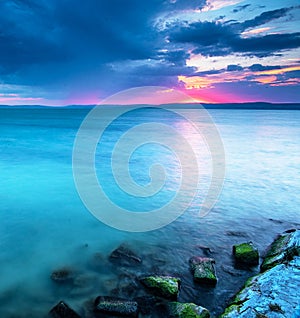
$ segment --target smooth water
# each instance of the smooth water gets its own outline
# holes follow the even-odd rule
[[[107,262],[108,254],[122,243],[127,242],[143,259],[143,266],[134,270],[137,275],[154,272],[179,275],[183,282],[179,300],[193,302],[206,307],[215,315],[219,314],[232,296],[258,268],[250,270],[235,269],[231,254],[232,244],[252,240],[262,253],[278,233],[299,225],[300,187],[300,111],[228,110],[209,110],[221,135],[226,155],[226,176],[221,196],[212,211],[203,218],[199,218],[199,198],[194,200],[192,206],[174,222],[161,229],[145,233],[129,233],[110,228],[99,221],[87,210],[76,191],[72,170],[72,148],[77,131],[88,110],[67,108],[0,108],[0,265],[0,317],[43,317],[61,298],[81,313],[84,302],[98,295],[110,295],[113,289],[119,287],[122,270]],[[149,182],[148,167],[158,160],[175,181],[167,179],[162,193],[152,202],[148,200],[137,201],[120,194],[107,167],[109,161],[102,162],[96,154],[97,175],[106,181],[104,188],[120,204],[138,210],[141,206],[148,210],[172,198],[178,187],[179,161],[163,146],[158,151],[151,147],[140,147],[131,159],[130,172],[135,180],[142,185]],[[194,284],[188,266],[188,259],[193,255],[206,255],[199,246],[209,247],[216,261],[219,280],[216,288],[205,288]],[[135,117],[127,118],[112,128],[103,144],[110,149],[117,133],[156,116],[155,112],[143,109]],[[70,286],[59,285],[50,280],[51,271],[65,266],[73,267],[79,274],[78,280]],[[198,137],[176,118],[166,116],[163,120],[170,125],[174,125],[192,140]],[[205,164],[202,173],[203,180],[209,180],[209,165]],[[198,118],[196,109],[184,110],[194,117]],[[103,266],[95,265],[95,253],[101,260]],[[199,196],[207,190],[205,181]]]

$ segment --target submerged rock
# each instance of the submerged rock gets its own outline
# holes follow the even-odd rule
[[[175,300],[177,299],[180,287],[180,279],[176,277],[166,276],[147,276],[149,277],[144,277],[140,279],[140,282],[145,286],[154,294],[157,296],[163,297],[171,300]]]
[[[63,268],[53,271],[51,275],[51,279],[56,282],[61,283],[69,283],[73,281],[75,277],[75,273],[73,269],[69,267],[63,267]]]
[[[278,264],[281,264],[289,261],[295,256],[300,256],[300,230],[292,230],[286,232],[281,235],[273,242],[268,250],[264,260],[261,266],[261,270],[264,271],[273,267]]]
[[[300,258],[299,253],[300,239],[300,230],[289,233],[285,233],[275,240],[270,248],[266,258],[267,262],[264,268],[265,271],[251,278],[246,282],[245,286],[236,296],[233,302],[225,311],[221,317],[226,318],[246,318],[269,317],[283,318],[286,317],[297,317],[297,307],[299,304],[299,296],[298,292],[300,284]]]
[[[233,248],[233,254],[237,263],[239,263],[249,265],[258,265],[259,263],[259,255],[258,250],[256,247],[255,248],[251,242],[246,242],[248,243],[243,243],[238,245],[234,245]]]
[[[80,318],[80,316],[72,309],[65,303],[62,301],[60,301],[57,305],[53,307],[49,313],[49,316],[52,318]]]
[[[116,315],[130,317],[137,317],[138,315],[138,303],[135,301],[130,301],[119,298],[104,296],[98,296],[95,301],[94,304],[94,311],[98,313],[100,313],[112,315]]]
[[[169,314],[170,317],[179,318],[208,318],[211,316],[210,315],[209,311],[205,308],[197,305],[193,303],[188,303],[172,302],[168,304]]]
[[[216,285],[217,281],[217,279],[215,267],[215,260],[211,258],[209,258],[194,256],[194,257],[190,258],[189,262],[191,271],[192,271],[194,279],[195,282],[212,285]]]
[[[141,258],[126,245],[122,244],[110,254],[109,259],[110,261],[119,264],[117,265],[128,266],[137,265],[141,263],[142,262]]]

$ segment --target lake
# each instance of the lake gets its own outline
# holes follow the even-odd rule
[[[59,301],[63,299],[80,313],[84,302],[99,295],[109,295],[119,286],[122,270],[107,261],[109,254],[122,243],[130,245],[136,253],[142,257],[144,265],[134,270],[138,276],[153,271],[180,275],[183,286],[178,300],[193,302],[208,308],[214,316],[220,314],[228,301],[242,286],[246,279],[259,271],[258,267],[248,270],[235,268],[232,256],[232,245],[251,240],[262,254],[278,233],[300,225],[300,112],[279,110],[240,110],[210,109],[209,113],[220,135],[224,148],[225,177],[221,193],[214,207],[203,218],[198,213],[212,176],[211,155],[204,141],[186,124],[184,119],[173,112],[158,112],[152,108],[142,108],[112,123],[98,143],[95,152],[96,174],[106,195],[124,209],[131,209],[137,213],[150,212],[173,199],[180,186],[182,166],[179,157],[163,145],[144,144],[137,148],[128,161],[128,170],[137,184],[145,186],[151,182],[149,167],[157,162],[164,167],[167,176],[158,194],[139,198],[133,195],[127,195],[114,180],[114,174],[110,171],[111,153],[122,132],[141,124],[156,122],[172,127],[194,145],[194,150],[200,161],[198,189],[196,196],[189,198],[194,189],[188,187],[197,171],[188,171],[185,179],[186,185],[184,197],[191,203],[188,207],[181,201],[175,206],[183,209],[184,213],[164,227],[146,232],[126,232],[111,227],[98,220],[87,208],[78,194],[73,174],[72,164],[73,146],[79,127],[90,109],[80,108],[69,108],[1,107],[0,112],[0,265],[0,317],[43,317]],[[219,281],[215,288],[202,287],[194,284],[189,270],[188,261],[191,256],[208,254],[204,246],[210,249],[209,256],[215,258]],[[65,286],[53,282],[50,278],[52,271],[66,266],[74,268],[80,277],[75,283]],[[201,126],[206,124],[197,109],[183,109],[179,113],[186,114]],[[162,129],[160,133],[162,142],[168,140],[170,136]],[[116,164],[118,172],[123,166],[122,162]],[[186,153],[185,161],[189,162],[190,155]],[[103,211],[110,214],[103,202]],[[124,169],[121,179],[127,177]],[[87,163],[82,161],[83,169]]]

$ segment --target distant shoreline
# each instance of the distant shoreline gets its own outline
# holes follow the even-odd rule
[[[149,106],[158,107],[177,108],[196,109],[202,106],[207,109],[219,109],[242,110],[300,110],[300,103],[277,103],[255,102],[250,102],[248,103],[220,103],[216,104],[200,103],[183,103],[173,104],[151,105],[146,104],[142,105],[135,105],[136,107],[141,106],[145,107]],[[91,109],[97,105],[74,105],[56,106],[34,105],[0,105],[0,109],[14,109],[12,108],[21,109],[38,109],[53,108],[57,109],[60,108],[64,109],[68,108],[79,109]],[[129,105],[102,105],[107,107],[111,106],[118,107],[131,106]]]

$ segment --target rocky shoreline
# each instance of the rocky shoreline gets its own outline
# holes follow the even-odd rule
[[[100,255],[95,255],[92,266],[105,269],[109,263],[119,269],[122,273],[119,277],[118,286],[107,295],[98,295],[92,299],[89,299],[75,311],[66,301],[62,300],[51,309],[48,316],[54,318],[63,318],[132,317],[147,318],[153,317],[204,318],[213,317],[207,309],[195,303],[178,301],[178,296],[184,283],[178,273],[166,273],[160,270],[159,260],[155,267],[141,269],[143,265],[143,258],[139,255],[129,245],[123,244],[109,254],[108,260]],[[298,291],[300,284],[300,230],[288,230],[278,237],[269,248],[260,267],[262,272],[248,279],[243,289],[236,296],[221,316],[222,318],[239,317],[259,318],[286,317],[300,318],[300,297]],[[214,258],[195,255],[191,255],[187,265],[190,269],[190,273],[195,283],[208,288],[213,288],[218,284],[218,280]],[[259,256],[258,249],[250,242],[242,242],[232,246],[232,255],[237,268],[249,269],[259,264]],[[70,268],[65,267],[53,271],[50,277],[55,284],[62,285],[88,285],[91,278]],[[209,256],[210,248],[202,246],[203,253]]]

